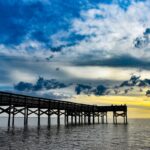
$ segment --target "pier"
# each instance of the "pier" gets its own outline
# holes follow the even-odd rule
[[[40,120],[41,116],[45,114],[47,117],[47,123],[49,128],[51,125],[51,116],[56,114],[57,118],[57,124],[59,127],[60,123],[60,118],[63,114],[64,118],[64,121],[65,125],[72,124],[76,125],[79,124],[87,124],[104,123],[108,123],[108,119],[107,114],[108,112],[112,112],[113,118],[113,123],[117,125],[117,119],[119,116],[123,118],[123,123],[127,125],[127,106],[125,105],[118,105],[104,106],[90,105],[77,103],[66,101],[56,100],[45,98],[30,96],[24,95],[5,92],[0,92],[0,115],[4,113],[8,114],[8,127],[13,126],[14,126],[15,122],[15,115],[20,114],[24,115],[24,126],[28,126],[28,117],[33,114],[34,114],[38,117],[37,125],[40,126]]]

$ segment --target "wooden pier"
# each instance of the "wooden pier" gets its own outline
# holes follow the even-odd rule
[[[33,114],[37,115],[38,119],[38,123],[37,121],[38,126],[40,126],[40,119],[41,115],[45,114],[47,116],[48,120],[48,127],[50,127],[51,123],[51,116],[55,114],[57,117],[57,124],[59,127],[60,123],[60,116],[63,115],[64,119],[65,125],[72,124],[87,124],[104,123],[108,123],[108,119],[107,115],[108,111],[113,113],[113,123],[117,125],[117,119],[119,116],[123,117],[123,123],[127,125],[127,106],[125,105],[119,105],[103,106],[89,105],[77,103],[70,102],[66,101],[56,100],[44,98],[30,96],[11,93],[5,92],[0,92],[0,114],[5,113],[9,114],[8,115],[8,127],[10,127],[12,122],[12,126],[14,126],[15,122],[15,115],[19,114],[19,113],[23,115],[24,117],[24,125],[27,126],[28,124],[28,117]]]

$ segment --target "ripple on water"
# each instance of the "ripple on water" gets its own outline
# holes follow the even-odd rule
[[[142,149],[149,150],[150,148],[150,120],[129,120],[130,124],[126,126],[122,124],[122,125],[104,124],[100,124],[80,126],[68,126],[70,127],[61,126],[58,129],[57,126],[53,126],[48,130],[46,126],[42,126],[39,130],[36,126],[30,126],[27,130],[22,127],[16,127],[8,131],[6,127],[0,127],[0,150],[100,150],[98,149],[107,150],[127,150],[134,149],[138,150]]]

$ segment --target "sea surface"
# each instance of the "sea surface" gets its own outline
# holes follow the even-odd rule
[[[5,118],[0,118],[0,150],[150,150],[150,119],[128,119],[128,125],[121,124],[115,125],[111,123],[106,124],[84,125],[72,125],[66,126],[61,122],[62,125],[59,127],[56,125],[55,118],[53,118],[53,125],[49,128],[47,128],[47,118],[41,118],[41,125],[39,129],[37,126],[37,118],[29,118],[29,126],[26,128],[24,128],[23,123],[23,118],[15,118],[15,127],[7,128],[7,118],[3,117]]]

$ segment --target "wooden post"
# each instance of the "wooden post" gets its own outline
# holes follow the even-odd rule
[[[79,124],[81,124],[81,115],[79,111]]]
[[[88,124],[91,124],[91,115],[89,111],[88,116]]]
[[[68,125],[69,121],[68,110],[65,110],[64,123],[66,125]]]
[[[38,106],[38,127],[40,127],[40,101],[39,99]]]
[[[98,125],[100,122],[99,116],[100,118],[99,112],[98,115]]]
[[[14,126],[14,122],[15,112],[15,108],[13,104],[13,111],[12,124],[13,128]]]
[[[77,114],[75,112],[75,126],[77,123]]]
[[[24,126],[26,126],[26,104],[27,106],[26,101],[26,96],[24,99]]]
[[[69,123],[69,117],[67,112],[67,126]]]
[[[93,124],[95,124],[95,106],[94,105],[92,109],[93,109],[92,115],[93,117]]]
[[[26,108],[27,113],[25,114],[27,114],[26,119],[26,125],[28,125],[28,105]]]
[[[108,123],[108,119],[107,112],[106,113],[106,125]]]
[[[94,112],[92,113],[93,117],[93,124],[95,124],[95,113]]]
[[[81,112],[81,124],[83,124],[83,114]]]
[[[113,122],[115,125],[115,112],[113,110]]]
[[[84,111],[84,124],[86,124],[86,115]]]
[[[60,109],[58,107],[57,114],[57,125],[60,126]]]
[[[71,113],[71,124],[73,124],[73,113]]]
[[[48,110],[48,127],[50,127],[51,123],[51,119],[50,110]]]
[[[67,114],[66,116],[67,112],[65,109],[64,114],[64,125],[68,124],[67,123],[67,116],[66,118]]]
[[[115,110],[113,113],[113,120],[114,124],[117,124],[117,115]]]
[[[51,123],[51,115],[50,112],[51,114],[50,109],[50,102],[49,100],[48,112],[48,129],[50,127]]]
[[[116,123],[117,125],[117,113],[115,113]]]
[[[10,127],[10,123],[11,115],[11,96],[9,96],[9,103],[8,116],[8,127]]]
[[[69,120],[68,112],[67,110],[66,117],[66,123],[68,126]]]
[[[101,121],[103,125],[104,123],[104,112],[102,112],[101,115]]]
[[[127,110],[126,113],[126,124],[128,124],[127,114]]]
[[[27,107],[25,105],[24,110],[24,126],[28,125],[27,124]]]
[[[126,124],[126,118],[125,111],[123,115],[124,124]]]

